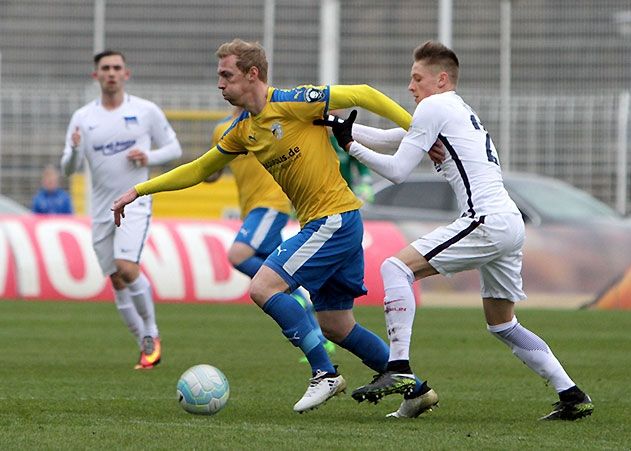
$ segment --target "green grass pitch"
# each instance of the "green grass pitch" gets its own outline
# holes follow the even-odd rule
[[[253,305],[157,305],[163,343],[163,362],[155,370],[140,372],[132,370],[138,352],[112,304],[0,301],[0,449],[335,449],[429,449],[433,450],[504,449],[629,449],[631,445],[631,311],[572,311],[519,309],[520,321],[547,341],[573,378],[591,395],[595,403],[594,416],[574,422],[541,422],[536,419],[549,411],[556,398],[554,391],[510,354],[508,348],[486,332],[481,309],[421,308],[417,311],[412,352],[412,365],[437,391],[441,400],[437,409],[414,420],[385,419],[384,415],[396,409],[401,398],[390,396],[377,405],[354,402],[349,393],[333,399],[319,409],[298,416],[291,408],[304,392],[310,375],[308,365],[297,363],[301,354],[284,339],[274,322]],[[186,368],[198,363],[209,363],[222,369],[231,383],[231,397],[225,409],[213,417],[186,414],[176,403],[175,388],[178,377]],[[373,374],[352,355],[338,348],[335,358],[351,389],[369,381]],[[360,322],[384,337],[385,330],[382,308],[358,307],[355,314]]]

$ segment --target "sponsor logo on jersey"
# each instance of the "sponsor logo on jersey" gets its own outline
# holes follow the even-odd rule
[[[319,101],[323,99],[325,95],[324,91],[320,89],[314,88],[308,88],[305,92],[305,101],[310,103]]]
[[[108,143],[104,145],[98,146],[93,146],[94,151],[101,152],[106,156],[113,155],[125,151],[130,148],[136,144],[136,140],[129,140],[125,141],[119,141]]]
[[[297,145],[296,147],[290,148],[287,153],[271,159],[265,162],[261,162],[266,169],[268,169],[274,166],[288,161],[296,157],[300,157],[300,149]]]
[[[274,137],[278,140],[282,139],[283,135],[283,130],[281,124],[278,122],[274,122],[271,127],[271,131]]]

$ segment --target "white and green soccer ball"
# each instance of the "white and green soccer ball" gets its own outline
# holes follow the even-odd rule
[[[181,376],[177,384],[177,398],[181,406],[185,411],[195,414],[213,415],[220,411],[227,403],[229,396],[229,384],[227,379],[221,371],[213,366],[205,364],[200,364],[187,369]]]

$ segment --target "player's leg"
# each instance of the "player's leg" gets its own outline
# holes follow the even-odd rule
[[[404,394],[404,401],[399,411],[390,415],[398,417],[417,416],[424,411],[432,408],[438,401],[437,395],[427,384],[415,375],[410,366],[409,353],[412,331],[416,307],[416,301],[412,285],[415,280],[415,274],[420,278],[437,273],[413,246],[407,246],[394,257],[387,258],[380,268],[385,292],[384,307],[388,337],[390,342],[390,347],[387,366],[371,383],[358,388],[353,393],[353,397],[360,402],[364,400],[376,402],[383,396],[394,393]]]
[[[263,264],[265,258],[273,252],[282,242],[281,232],[289,220],[289,216],[274,209],[260,207],[254,209],[247,214],[239,231],[228,253],[228,258],[235,269],[253,278]],[[307,293],[299,286],[291,294],[304,308],[312,326],[316,331],[327,352],[332,353],[335,347],[323,336],[315,316]],[[307,361],[306,356],[302,360]]]
[[[279,324],[283,333],[293,345],[300,348],[307,358],[312,368],[312,375],[321,371],[335,373],[333,365],[328,357],[316,332],[308,319],[306,311],[295,298],[285,292],[288,287],[287,282],[282,278],[271,268],[264,265],[254,277],[250,290],[250,294],[255,303],[260,307]]]
[[[308,293],[303,287],[299,287],[290,294],[300,303],[307,313],[310,322],[312,326],[316,331],[327,353],[331,355],[335,353],[336,347],[333,342],[325,337],[322,331],[318,320],[316,317],[315,310]],[[299,361],[302,363],[308,363],[307,359],[303,356]]]
[[[269,208],[255,208],[246,215],[231,247],[228,252],[228,259],[235,269],[252,278],[259,270],[267,256],[282,242],[281,231],[288,221],[288,215]]]
[[[330,360],[317,332],[311,324],[306,311],[295,298],[285,292],[289,285],[272,268],[264,265],[254,278],[252,282],[250,296],[263,310],[267,314],[273,318],[281,328],[283,334],[295,346],[300,348],[311,366],[312,374],[307,390],[303,396],[294,406],[294,411],[299,413],[316,408],[346,388],[346,383]]]
[[[114,290],[115,304],[122,320],[134,337],[140,348],[143,335],[143,327],[142,320],[138,314],[131,299],[129,291],[126,285],[116,273],[116,266],[114,260],[113,244],[114,240],[115,226],[112,222],[106,223],[92,223],[92,234],[93,248],[98,261],[104,275],[110,277]]]
[[[335,253],[343,246],[349,248],[344,261],[339,265],[335,265],[328,278],[313,295],[312,299],[323,331],[326,337],[358,357],[366,366],[379,373],[384,371],[387,363],[389,350],[387,345],[383,339],[357,322],[354,317],[352,310],[355,298],[366,294],[364,283],[364,259],[361,238],[363,234],[363,227],[358,223],[352,225],[357,228],[354,239],[347,234],[344,243],[336,243],[332,239],[331,247]],[[354,248],[347,243],[356,243]],[[328,248],[324,248],[321,252],[327,252]]]
[[[286,288],[292,290],[300,286],[305,287],[313,296],[312,300],[318,312],[318,290],[346,264],[350,254],[354,255],[361,246],[362,229],[356,229],[358,223],[361,228],[361,218],[358,211],[333,215],[313,221],[305,225],[297,235],[285,241],[269,257],[253,281],[252,291],[253,299],[257,302],[257,291],[261,289],[261,285],[257,283],[262,277],[271,273],[285,281],[285,284],[275,289]],[[346,383],[330,362],[327,368],[318,367],[313,364],[309,354],[307,355],[314,371],[313,377],[305,394],[294,406],[294,411],[301,412],[317,407],[346,388]],[[277,300],[269,297],[272,293],[261,292],[258,296],[261,300],[270,299],[265,303],[264,310],[270,314],[270,302]],[[330,361],[325,352],[318,357]],[[282,327],[286,336],[291,337],[286,327]],[[313,342],[314,349],[324,349],[320,342],[317,348]],[[360,271],[363,278],[363,260]],[[314,331],[310,325],[308,330]]]
[[[485,316],[489,332],[508,346],[516,357],[551,384],[559,395],[560,400],[553,411],[542,419],[567,419],[572,420],[592,414],[593,406],[590,398],[576,386],[544,340],[520,324],[514,314],[514,304],[527,298],[522,290],[521,268],[522,260],[521,244],[523,240],[518,240],[511,251],[511,248],[503,255],[480,267],[481,292]],[[519,230],[521,221],[509,215],[498,215],[487,221],[487,232],[496,236],[498,242],[503,240],[492,230]]]
[[[409,351],[416,305],[412,287],[414,280],[439,273],[447,275],[478,266],[498,253],[492,243],[479,243],[475,237],[476,231],[482,222],[474,219],[466,218],[459,218],[450,225],[438,228],[410,244],[395,256],[386,260],[381,268],[385,291],[384,307],[387,327],[391,347],[387,371],[377,377],[371,383],[354,390],[353,397],[360,402],[365,399],[376,402],[383,396],[393,393],[404,393],[404,400],[400,409],[391,416],[418,416],[408,414],[417,407],[428,404],[419,402],[421,396],[429,392],[425,399],[430,403],[426,411],[439,401],[437,396],[427,385],[414,376],[409,360]],[[468,253],[469,248],[475,248],[477,253],[481,253],[482,260],[478,260],[478,254],[470,260]],[[415,403],[407,402],[410,397],[417,398]]]
[[[134,337],[140,348],[142,346],[142,342],[144,327],[142,319],[136,310],[131,297],[129,290],[126,285],[118,275],[114,272],[110,277],[114,291],[115,299],[115,303],[121,317]]]
[[[516,357],[526,364],[529,368],[549,382],[555,388],[560,400],[555,404],[552,412],[540,419],[548,420],[574,420],[591,414],[594,408],[590,397],[580,389],[568,375],[545,341],[537,335],[520,324],[513,313],[513,302],[503,299],[485,298],[483,301],[488,330],[493,335],[508,346]]]
[[[144,214],[128,214],[125,222],[116,229],[114,240],[114,254],[117,273],[126,284],[129,290],[130,296],[137,312],[143,321],[143,334],[141,354],[139,362],[135,369],[151,369],[161,361],[161,343],[157,323],[151,285],[149,281],[140,269],[139,263],[147,234],[150,220],[149,216]]]

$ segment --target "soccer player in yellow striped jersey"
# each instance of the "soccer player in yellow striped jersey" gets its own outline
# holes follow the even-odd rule
[[[218,86],[227,102],[245,109],[216,145],[198,159],[130,189],[115,201],[112,208],[116,225],[124,215],[124,207],[139,196],[162,191],[181,189],[197,184],[241,154],[251,152],[275,179],[294,205],[302,228],[297,235],[284,241],[266,260],[251,282],[250,295],[254,302],[275,320],[291,343],[301,349],[311,365],[312,377],[304,395],[294,406],[294,411],[300,413],[316,408],[346,388],[346,382],[331,361],[299,303],[287,293],[300,286],[308,290],[317,313],[319,322],[326,337],[360,358],[365,365],[380,373],[385,371],[389,353],[388,345],[378,336],[356,322],[352,310],[354,299],[366,293],[364,284],[363,227],[358,209],[361,203],[347,186],[339,171],[339,163],[324,127],[313,125],[312,121],[322,117],[331,109],[342,109],[359,106],[388,119],[407,130],[412,118],[403,108],[379,91],[367,85],[302,86],[289,90],[274,89],[267,84],[267,60],[263,48],[258,44],[235,39],[218,47]]]
[[[265,260],[282,242],[281,232],[288,222],[291,209],[291,203],[280,187],[251,152],[237,157],[228,164],[235,179],[243,222],[228,252],[228,258],[233,267],[251,278],[255,276]],[[324,337],[313,311],[312,306],[304,289],[299,287],[291,294],[306,310],[309,320],[328,353],[335,352],[335,345]],[[220,121],[213,130],[212,145],[216,145],[222,136],[243,110],[236,107],[233,114]],[[304,357],[301,361],[307,361]]]

